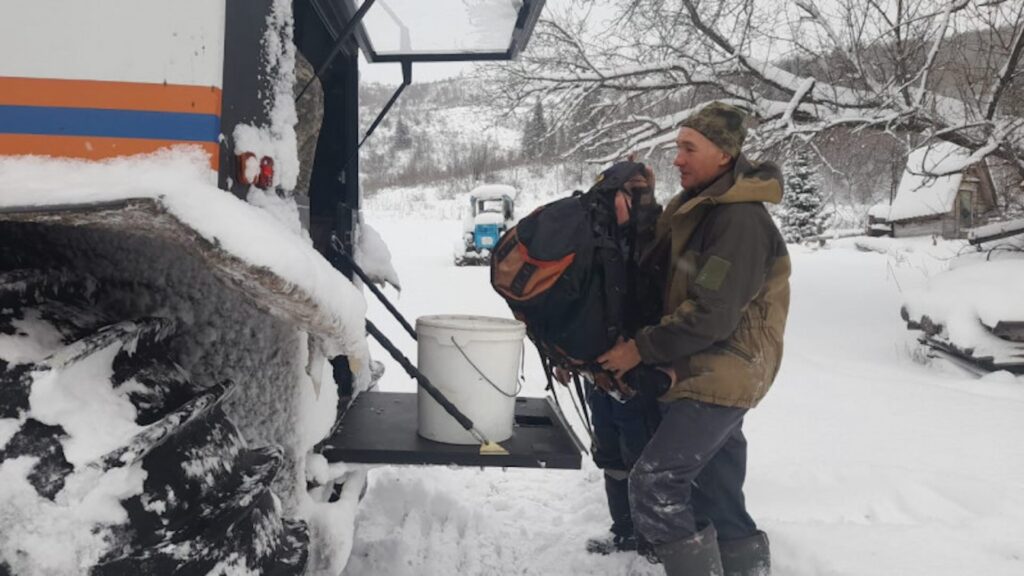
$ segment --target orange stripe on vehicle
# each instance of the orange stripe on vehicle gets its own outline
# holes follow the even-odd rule
[[[200,146],[208,153],[212,170],[219,170],[219,147],[217,143],[207,142],[190,142],[167,140],[135,139],[73,136],[32,135],[18,134],[0,134],[0,156],[9,155],[33,155],[65,157],[94,160],[98,160],[122,156],[151,153],[158,150],[180,145]]]
[[[210,86],[201,86],[83,80],[22,78],[16,77],[0,77],[0,105],[127,110],[209,114],[220,117],[222,104],[221,89]]]

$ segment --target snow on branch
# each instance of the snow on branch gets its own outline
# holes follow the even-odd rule
[[[1005,90],[1010,83],[1017,69],[1024,51],[1024,25],[1017,25],[1011,49],[1002,68],[990,88],[984,116],[985,119],[990,120],[994,118],[999,102]],[[1018,24],[1021,24],[1021,19],[1024,15],[1024,6],[1021,7],[1021,14],[1018,18]]]
[[[817,2],[795,0],[795,12],[771,10],[752,0],[632,0],[612,18],[601,23],[588,21],[589,10],[541,21],[534,41],[521,59],[492,73],[493,90],[509,108],[524,107],[541,98],[555,119],[550,129],[573,132],[564,150],[588,153],[597,161],[632,151],[648,151],[669,146],[680,121],[709,100],[725,100],[748,111],[754,119],[751,145],[772,146],[794,138],[808,144],[833,129],[875,130],[947,140],[971,151],[971,156],[995,155],[1013,161],[1024,175],[1024,129],[1002,106],[1020,106],[1020,90],[1014,85],[1024,50],[1024,10],[1018,4],[963,0],[893,4],[884,0],[840,0],[839,15],[826,14]],[[993,30],[993,11],[999,11],[1000,34],[1012,36],[1008,49],[989,37],[970,49],[981,53],[964,56],[968,35]],[[976,86],[981,78],[984,94],[971,94],[964,86]],[[785,16],[799,19],[786,36]]]

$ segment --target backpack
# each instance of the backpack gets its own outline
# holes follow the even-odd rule
[[[623,237],[615,219],[614,197],[628,179],[644,170],[644,164],[621,161],[604,172],[590,190],[539,207],[507,231],[499,240],[492,254],[490,268],[492,286],[507,303],[516,318],[526,324],[527,333],[540,352],[556,365],[599,369],[594,360],[614,345],[623,332],[625,298],[628,291],[626,262],[620,247]]]

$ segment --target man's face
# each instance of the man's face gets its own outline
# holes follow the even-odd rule
[[[684,127],[680,129],[676,140],[677,146],[677,155],[673,163],[680,172],[680,181],[683,188],[688,190],[701,187],[710,183],[727,170],[732,159],[730,155],[723,151],[701,133],[691,128]]]

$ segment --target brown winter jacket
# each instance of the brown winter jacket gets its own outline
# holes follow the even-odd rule
[[[753,408],[764,397],[776,376],[783,354],[783,335],[788,313],[790,262],[785,243],[762,202],[778,203],[782,196],[782,174],[773,163],[753,165],[741,154],[732,169],[694,196],[682,192],[671,200],[657,223],[653,241],[645,247],[640,263],[664,288],[664,314],[659,324],[641,329],[635,338],[644,363],[674,366],[678,380],[660,400],[667,401],[684,398],[733,407]]]

